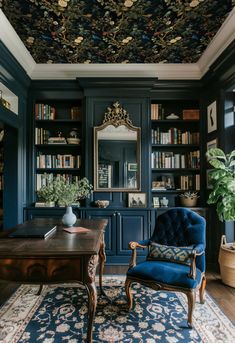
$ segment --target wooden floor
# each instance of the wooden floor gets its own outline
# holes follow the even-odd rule
[[[208,292],[219,306],[226,315],[235,324],[235,288],[229,287],[222,284],[219,274],[215,272],[209,271],[211,272],[207,272],[207,286],[206,288]],[[18,287],[14,284],[11,284],[0,282],[0,305],[4,303],[15,290]],[[113,267],[115,266],[106,266],[104,274],[107,275],[121,275],[126,274],[127,266]]]

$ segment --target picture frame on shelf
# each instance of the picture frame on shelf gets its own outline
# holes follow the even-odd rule
[[[160,204],[159,197],[153,197],[153,207],[155,208],[159,208],[160,206]]]
[[[207,142],[207,152],[209,149],[216,148],[218,144],[218,139],[216,138],[212,140]]]
[[[217,105],[216,101],[213,101],[207,108],[207,132],[210,133],[216,130],[217,130]]]
[[[175,189],[174,177],[171,173],[170,175],[167,174],[160,176],[159,180],[152,181],[152,190],[168,190]]]
[[[152,181],[152,190],[166,190],[165,186],[165,182],[163,181]]]
[[[142,192],[143,193],[128,193],[128,207],[135,208],[141,207],[145,207],[147,206],[146,199],[146,193]]]

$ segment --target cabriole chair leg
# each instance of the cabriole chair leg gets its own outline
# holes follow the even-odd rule
[[[202,304],[204,304],[205,300],[205,294],[206,282],[206,278],[204,275],[203,277],[199,291],[199,296],[201,305]]]
[[[196,292],[193,290],[194,291],[190,291],[186,293],[188,301],[188,326],[191,330],[193,326],[192,321],[192,317],[195,304],[196,296]]]
[[[133,304],[133,297],[131,291],[131,286],[132,282],[128,279],[126,279],[125,286],[125,290],[127,298],[128,306],[128,307],[129,312],[132,308]]]

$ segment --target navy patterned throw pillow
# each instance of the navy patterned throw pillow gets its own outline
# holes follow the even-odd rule
[[[188,247],[179,247],[163,245],[156,243],[152,242],[149,247],[149,253],[147,259],[150,260],[167,260],[172,262],[185,264],[190,266],[191,262],[191,258],[190,258],[193,252],[193,248],[192,246]]]

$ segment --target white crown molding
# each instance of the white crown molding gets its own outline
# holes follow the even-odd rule
[[[229,45],[235,38],[235,7],[234,7],[216,34],[213,39],[208,46],[197,63],[201,71],[202,76],[207,72],[210,66],[220,55]]]
[[[73,79],[81,77],[156,77],[159,79],[201,79],[201,73],[197,65],[198,64],[37,64],[31,75],[31,79]]]
[[[225,21],[197,63],[187,64],[159,64],[72,64],[36,64],[34,60],[2,11],[0,9],[0,38],[9,51],[10,51],[25,70],[31,79],[37,80],[74,79],[78,77],[156,77],[161,80],[199,80],[206,73],[210,66],[222,52],[235,38],[235,7]]]
[[[0,39],[7,48],[18,61],[30,77],[32,72],[36,65],[35,61],[34,60],[27,49],[25,47],[23,43],[10,23],[0,8]]]

